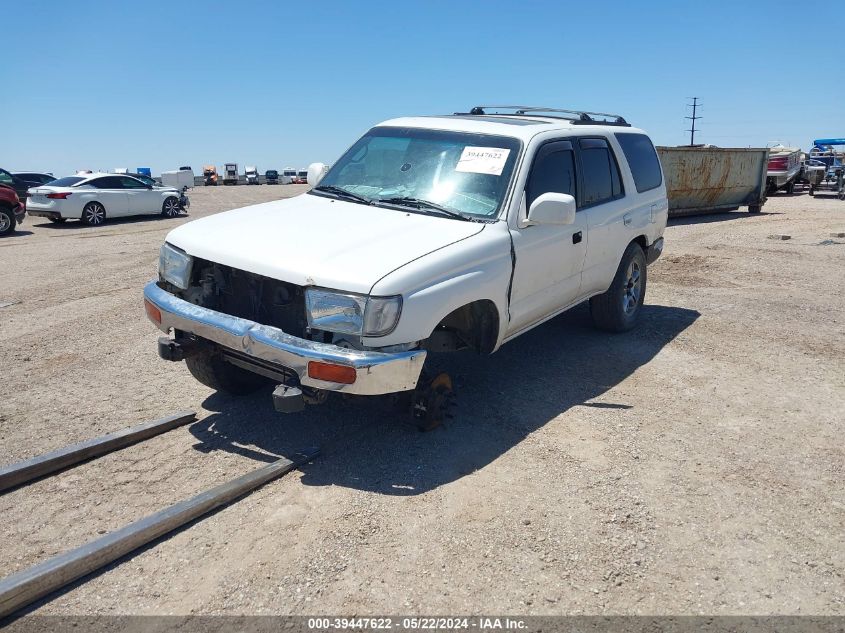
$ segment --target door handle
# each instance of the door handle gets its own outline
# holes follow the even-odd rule
[[[582,232],[583,231],[578,231],[572,235],[572,240],[573,244],[577,244],[581,242],[583,237]]]

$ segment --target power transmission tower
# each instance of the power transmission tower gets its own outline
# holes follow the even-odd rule
[[[686,117],[684,118],[691,120],[691,128],[687,130],[691,133],[690,140],[690,146],[694,146],[695,126],[695,121],[703,117],[696,116],[697,108],[702,105],[697,102],[697,97],[692,97],[693,103],[687,105],[692,107],[692,116]]]

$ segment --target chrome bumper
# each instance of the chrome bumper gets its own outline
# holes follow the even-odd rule
[[[152,321],[165,333],[175,329],[190,333],[219,345],[294,371],[298,374],[301,384],[313,388],[362,395],[375,395],[414,389],[427,354],[424,350],[389,353],[345,349],[334,345],[306,340],[288,334],[279,329],[229,315],[190,303],[160,288],[156,282],[149,282],[144,289],[144,298],[161,312],[161,322]],[[356,381],[351,384],[329,382],[308,377],[308,364],[310,360],[354,367],[356,371]]]

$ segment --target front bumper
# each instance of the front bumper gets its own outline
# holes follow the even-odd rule
[[[25,218],[27,214],[26,208],[24,204],[20,204],[17,208],[13,209],[13,212],[16,218],[17,223],[20,224]]]
[[[414,389],[426,357],[424,350],[389,353],[349,349],[299,338],[286,333],[279,329],[229,315],[190,303],[162,289],[154,280],[144,287],[144,299],[160,311],[161,322],[152,321],[166,334],[172,329],[183,331],[259,360],[272,363],[296,372],[302,385],[312,388],[361,395],[378,395]],[[355,367],[356,380],[351,384],[329,382],[308,377],[308,364],[312,361]]]

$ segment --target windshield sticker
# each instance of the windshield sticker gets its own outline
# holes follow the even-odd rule
[[[510,152],[510,149],[466,146],[455,168],[455,171],[499,176],[502,172]]]

